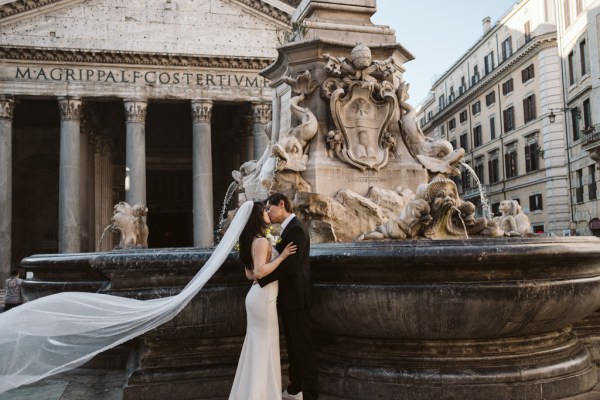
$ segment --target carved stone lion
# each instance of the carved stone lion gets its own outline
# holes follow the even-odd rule
[[[147,214],[148,210],[146,206],[137,204],[132,207],[126,202],[120,202],[113,207],[113,215],[111,219],[111,228],[113,232],[120,232],[121,236],[119,244],[115,249],[148,248],[147,242],[149,231],[144,219]]]

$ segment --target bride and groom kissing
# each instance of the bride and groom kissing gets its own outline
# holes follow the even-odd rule
[[[306,228],[293,213],[291,201],[282,193],[274,193],[263,203],[255,201],[248,220],[239,238],[240,258],[244,264],[247,278],[254,282],[246,297],[247,331],[229,400],[242,400],[317,399],[318,369],[311,337],[309,315],[311,304],[311,285],[309,259],[310,241]],[[290,383],[282,394],[280,359],[278,311],[282,321],[289,363],[288,372]],[[264,234],[270,223],[281,223],[281,240],[274,248]]]

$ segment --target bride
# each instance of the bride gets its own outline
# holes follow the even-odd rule
[[[247,331],[229,400],[281,400],[282,391],[279,344],[279,331],[276,304],[278,293],[278,281],[275,281],[263,287],[254,282],[246,297]],[[240,252],[240,257],[245,266],[246,276],[251,280],[262,278],[277,268],[281,262],[296,251],[296,245],[289,243],[279,256],[265,236],[265,230],[270,221],[265,206],[259,202],[254,202],[251,214],[239,238]]]
[[[239,208],[229,228],[209,259],[178,295],[145,301],[96,293],[64,292],[44,297],[27,303],[0,314],[0,393],[63,372],[79,367],[96,355],[153,329],[175,317],[193,298],[225,261],[253,213],[255,203],[248,201]],[[250,326],[240,361],[241,372],[236,374],[237,387],[248,389],[267,384],[253,381],[253,385],[247,386],[256,372],[249,363],[257,359],[258,347],[253,341],[257,335],[264,343],[267,337],[250,330]],[[251,241],[253,273],[266,274],[282,256],[269,263],[259,261],[258,255],[268,260],[269,252],[264,250],[262,239]],[[261,324],[268,316],[259,316],[260,310],[251,307],[252,316],[248,316],[249,324]],[[277,297],[270,292],[274,289],[265,287],[268,299]],[[254,299],[253,292],[258,292],[254,284],[247,298]],[[289,248],[288,256],[295,249]],[[274,352],[271,347],[266,354]],[[277,379],[269,377],[274,383]]]

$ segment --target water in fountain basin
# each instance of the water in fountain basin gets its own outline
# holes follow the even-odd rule
[[[461,163],[469,172],[474,178],[476,182],[479,189],[481,201],[482,206],[484,215],[487,219],[493,219],[493,213],[491,207],[487,198],[485,195],[484,189],[482,184],[474,170],[467,164],[463,162]]]

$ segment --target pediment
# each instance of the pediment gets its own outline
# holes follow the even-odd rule
[[[50,48],[58,50],[72,50],[85,51],[195,55],[209,56],[275,58],[277,38],[281,31],[289,27],[293,7],[285,2],[277,0],[148,0],[143,2],[115,0],[0,0],[0,47],[31,48]]]

